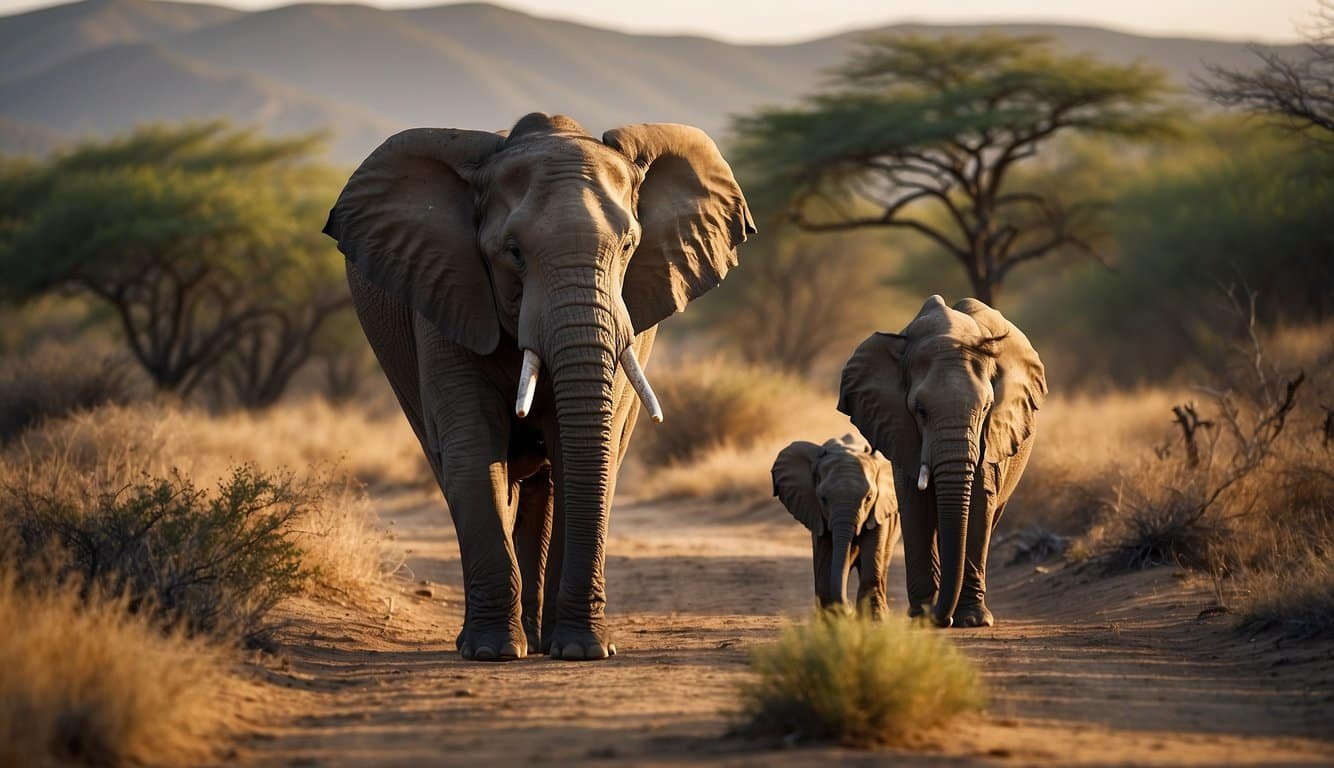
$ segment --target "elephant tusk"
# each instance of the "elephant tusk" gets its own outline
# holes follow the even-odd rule
[[[928,466],[926,464],[922,464],[920,468],[919,475],[917,481],[917,488],[919,491],[923,491],[927,489],[929,482],[930,474]]]
[[[530,412],[534,398],[539,370],[542,362],[535,352],[530,349],[525,349],[520,376],[515,408],[516,415],[520,418],[525,418]]]
[[[638,361],[632,346],[627,346],[620,356],[620,361],[631,384],[654,422],[663,423],[663,414],[660,404],[647,379]]]

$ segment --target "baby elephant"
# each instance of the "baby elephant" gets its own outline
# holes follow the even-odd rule
[[[774,493],[793,516],[811,531],[816,595],[822,607],[845,606],[849,571],[855,566],[860,574],[857,601],[860,612],[878,619],[886,612],[886,577],[892,550],[899,536],[899,523],[892,467],[860,438],[849,434],[840,439],[831,439],[820,445],[804,441],[793,442],[778,454],[772,468]]]

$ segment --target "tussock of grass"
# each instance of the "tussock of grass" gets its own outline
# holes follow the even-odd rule
[[[52,588],[37,592],[19,588],[11,576],[1,576],[0,585],[0,691],[0,765],[186,765],[207,763],[227,726],[225,708],[218,703],[227,686],[226,661],[219,651],[179,633],[165,633],[144,615],[131,613],[123,600],[108,599],[95,594],[81,598],[77,590]]]
[[[751,664],[757,678],[742,688],[744,711],[751,721],[748,731],[775,733],[815,741],[833,741],[854,746],[908,743],[924,731],[942,725],[958,715],[983,709],[987,698],[977,668],[941,633],[900,619],[882,622],[832,613],[823,614],[806,623],[787,627],[776,644],[753,651]]]

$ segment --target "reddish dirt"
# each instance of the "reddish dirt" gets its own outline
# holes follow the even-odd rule
[[[747,648],[771,640],[784,622],[804,616],[812,607],[809,538],[776,503],[621,503],[613,515],[607,577],[619,656],[602,663],[564,663],[537,656],[503,665],[464,662],[453,649],[462,614],[458,548],[441,502],[413,494],[384,501],[381,516],[394,521],[414,579],[385,599],[381,615],[309,604],[298,606],[267,690],[233,765],[675,764],[798,765],[907,763],[1025,765],[1334,765],[1334,646],[1239,635],[1230,615],[1200,614],[1216,602],[1207,580],[1165,568],[1108,578],[1072,567],[1004,566],[1004,546],[996,553],[991,602],[999,623],[994,629],[950,630],[950,635],[982,667],[993,694],[987,714],[961,722],[948,734],[927,735],[916,750],[865,751],[752,742],[726,735],[735,724],[736,686],[746,675]],[[891,573],[891,609],[903,611],[901,553]],[[414,596],[418,579],[433,582],[433,597]]]

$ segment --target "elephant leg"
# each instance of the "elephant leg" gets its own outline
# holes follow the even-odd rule
[[[812,533],[812,556],[815,590],[818,606],[822,609],[828,609],[839,602],[832,592],[830,580],[830,570],[832,558],[832,536],[827,533],[820,535]]]
[[[975,505],[980,513],[971,514],[969,519],[964,576],[959,603],[954,614],[954,625],[962,627],[994,626],[995,621],[993,615],[986,605],[986,570],[991,536],[1003,506],[994,506],[994,495],[986,492],[983,482],[978,481],[974,490]]]
[[[565,517],[563,508],[553,490],[551,506],[552,510],[547,553],[542,589],[543,594],[542,603],[544,609],[541,614],[539,651],[544,654],[549,653],[558,617],[557,609],[561,574],[564,557],[565,529]]]
[[[465,618],[457,643],[463,658],[482,660],[505,660],[526,656],[527,644],[521,621],[520,576],[513,541],[514,516],[509,475],[510,409],[512,405],[486,376],[486,360],[446,340],[430,323],[420,318],[415,326],[419,349],[421,386],[428,442],[438,452],[442,484],[456,532],[464,576]]]
[[[553,502],[551,473],[549,468],[544,468],[517,484],[517,501],[513,540],[521,577],[522,622],[529,649],[536,651],[541,647],[541,629],[543,621],[544,584],[552,526]]]
[[[860,555],[858,560],[859,580],[857,601],[859,613],[876,620],[882,620],[887,615],[887,572],[890,560],[892,543],[897,540],[897,526],[889,521],[862,533],[860,544]]]
[[[896,472],[895,482],[907,491],[900,495],[900,516],[904,548],[907,593],[910,617],[918,617],[926,614],[934,602],[940,579],[940,567],[936,539],[937,520],[934,494],[915,490],[916,476],[910,477],[901,472]]]

